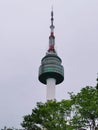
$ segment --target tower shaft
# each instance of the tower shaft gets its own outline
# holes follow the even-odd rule
[[[47,80],[47,84],[46,88],[47,86],[46,90],[47,88],[47,92],[46,99],[49,100],[54,100],[55,98],[55,90],[56,80],[53,78],[48,78]]]

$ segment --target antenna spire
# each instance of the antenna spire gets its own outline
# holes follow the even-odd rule
[[[52,5],[51,16],[51,26],[50,24],[51,33],[53,33],[55,26],[54,28],[53,21],[54,21],[53,14],[53,7]]]
[[[53,21],[54,23],[53,11],[53,7],[52,5],[51,16],[51,21],[50,30],[51,30],[49,38],[49,48],[48,52],[54,52],[55,54],[55,49],[54,48],[55,42],[54,29],[55,27]]]

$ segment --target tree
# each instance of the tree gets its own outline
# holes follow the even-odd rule
[[[98,121],[98,90],[94,87],[87,86],[87,87],[81,89],[81,91],[77,94],[76,95],[72,93],[70,95],[73,102],[74,109],[75,111],[75,115],[73,117],[73,121],[74,125],[75,123],[77,124],[78,122],[80,126],[90,126],[90,129],[95,130],[96,127],[97,129]]]
[[[32,110],[32,114],[30,115],[24,116],[24,120],[22,124],[22,128],[23,127],[27,130],[41,130],[42,128],[46,128],[48,130],[66,130],[67,127],[67,130],[72,130],[72,129],[68,123],[68,118],[70,118],[71,112],[71,101],[69,100],[62,100],[61,102],[51,101],[49,101],[45,103],[40,103],[42,102],[37,103],[37,107]]]
[[[68,100],[63,100],[59,102],[55,101],[48,101],[45,103],[40,103],[42,102],[37,103],[37,105],[33,110],[32,108],[32,113],[29,115],[24,116],[24,119],[21,125],[27,130],[41,130],[44,128],[46,128],[46,130],[81,130],[87,127],[90,127],[90,130],[98,130],[98,82],[96,87],[94,87],[88,86],[84,88],[81,89],[79,93],[75,94],[73,93],[69,93],[70,95],[70,99]]]

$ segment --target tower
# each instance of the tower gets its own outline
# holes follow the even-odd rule
[[[40,67],[39,68],[39,73],[38,78],[41,83],[46,84],[47,90],[47,94],[46,96],[47,100],[54,100],[55,98],[55,87],[56,85],[61,83],[62,81],[63,83],[64,77],[64,69],[62,65],[61,66],[62,61],[60,57],[58,56],[56,51],[55,48],[55,43],[54,28],[55,28],[53,22],[54,21],[53,14],[53,9],[51,12],[51,23],[50,28],[51,32],[50,30],[49,43],[49,48],[46,53],[46,55],[42,58]]]

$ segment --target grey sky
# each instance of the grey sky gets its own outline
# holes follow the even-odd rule
[[[65,78],[64,82],[56,87],[56,96],[58,100],[65,99],[69,97],[67,92],[79,92],[79,90],[87,85],[96,86],[96,78],[98,70],[98,0],[40,0],[4,0],[0,0],[0,129],[5,125],[9,127],[15,126],[17,129],[22,121],[22,116],[31,113],[32,108],[36,105],[36,102],[46,100],[46,90],[45,85],[41,84],[38,80],[38,71],[42,57],[44,56],[47,50],[48,46],[48,39],[50,31],[49,27],[50,25],[50,16],[51,6],[54,5],[54,18],[56,43],[56,47],[58,54],[62,59],[65,71]]]

